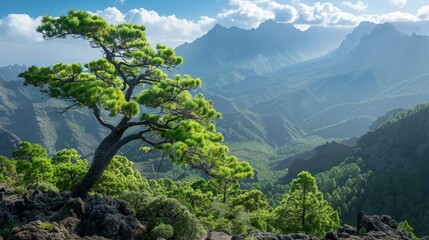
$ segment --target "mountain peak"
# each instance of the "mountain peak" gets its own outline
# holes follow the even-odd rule
[[[257,29],[257,30],[261,31],[268,30],[266,31],[281,30],[285,30],[300,31],[294,27],[293,24],[287,23],[283,23],[277,22],[272,19],[270,19],[260,23],[260,24]]]
[[[386,35],[386,34],[400,36],[402,35],[401,32],[396,29],[392,24],[388,23],[385,23],[377,25],[373,30],[372,29],[371,35],[381,35],[379,34]]]

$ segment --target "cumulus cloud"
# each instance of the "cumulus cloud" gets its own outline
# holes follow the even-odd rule
[[[147,29],[146,32],[148,39],[152,44],[161,43],[171,47],[175,47],[185,42],[190,42],[207,32],[215,24],[216,20],[212,18],[205,16],[200,17],[200,19],[195,21],[177,17],[174,15],[163,16],[155,11],[142,8],[138,9],[133,9],[127,12],[123,13],[115,7],[110,7],[94,13],[102,17],[112,24],[118,24],[127,22],[145,25]]]
[[[281,22],[289,23],[294,21],[297,17],[297,11],[294,7],[285,4],[281,4],[271,0],[231,0],[229,3],[232,8],[230,9],[223,9],[217,16],[218,21],[223,25],[228,27],[231,26],[236,26],[242,28],[253,28],[258,26],[262,22],[271,19]]]
[[[407,4],[407,0],[391,0],[391,2],[394,6],[401,7],[405,6]]]
[[[185,42],[189,42],[202,35],[212,28],[215,23],[215,19],[209,17],[203,16],[198,20],[194,21],[176,17],[175,15],[163,16],[159,15],[156,11],[148,10],[141,8],[130,10],[125,17],[127,22],[129,22],[146,25],[147,29],[146,32],[149,40],[153,43],[161,43],[174,47]]]
[[[307,5],[303,3],[298,3],[299,9],[299,16],[295,23],[300,24],[323,25],[339,25],[346,26],[355,25],[362,21],[362,17],[354,15],[350,13],[344,12],[340,9],[329,2],[321,3],[322,2],[317,2],[312,5]]]
[[[230,26],[236,26],[242,28],[248,28],[257,27],[260,23],[269,19],[275,18],[275,14],[267,9],[263,9],[259,4],[264,2],[258,1],[235,0],[231,0],[229,4],[234,8],[232,9],[225,9],[217,15],[217,17],[222,25],[229,27]]]
[[[424,6],[418,9],[417,14],[417,18],[421,20],[429,20],[429,5],[425,5],[427,6]]]
[[[296,20],[298,11],[293,7],[289,5],[283,5],[276,2],[269,2],[268,5],[268,9],[273,12],[275,16],[274,20],[278,21],[279,22],[290,23],[295,21]]]
[[[14,41],[25,42],[31,42],[42,41],[43,39],[42,35],[36,31],[37,26],[41,24],[41,17],[36,18],[32,18],[26,14],[10,14],[0,21],[0,37],[3,38],[8,37],[6,38],[14,39]]]
[[[110,7],[101,11],[97,11],[95,14],[102,17],[103,18],[108,22],[112,24],[118,24],[123,23],[125,22],[125,18],[124,14],[116,8],[114,7]]]
[[[366,11],[368,7],[368,3],[367,3],[360,1],[356,2],[356,3],[348,1],[346,1],[341,4],[342,5],[348,7],[357,11]]]

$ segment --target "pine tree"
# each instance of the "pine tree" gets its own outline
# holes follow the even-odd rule
[[[337,213],[328,203],[323,197],[322,193],[317,188],[315,179],[309,172],[303,171],[292,181],[292,186],[289,192],[285,196],[280,204],[274,211],[274,226],[283,233],[301,232],[311,235],[320,236],[324,235],[328,230],[335,230],[340,226],[339,217]]]
[[[102,18],[84,11],[70,11],[67,15],[56,18],[45,16],[37,30],[47,39],[74,37],[88,41],[91,47],[100,49],[104,57],[82,65],[78,63],[70,64],[59,63],[51,67],[39,67],[33,66],[21,74],[27,84],[39,87],[41,91],[53,98],[65,100],[71,103],[64,111],[75,108],[86,108],[92,111],[97,122],[109,130],[108,134],[100,143],[95,151],[90,169],[83,179],[72,191],[72,197],[83,197],[98,180],[120,148],[133,141],[140,141],[142,146],[164,151],[174,162],[188,165],[210,176],[229,179],[245,178],[253,175],[253,170],[247,162],[239,162],[236,157],[229,155],[229,149],[221,143],[224,137],[215,130],[214,121],[221,116],[201,94],[194,96],[189,92],[202,85],[201,80],[187,75],[170,77],[162,70],[171,70],[182,63],[183,59],[175,54],[173,49],[158,44],[154,50],[146,40],[144,26],[133,24],[110,25]]]

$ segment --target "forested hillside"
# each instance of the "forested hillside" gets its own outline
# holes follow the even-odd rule
[[[425,180],[429,166],[427,158],[429,151],[428,127],[429,121],[429,108],[421,106],[417,106],[415,111],[410,111],[406,114],[399,114],[396,121],[388,122],[372,132],[367,133],[359,139],[353,153],[341,164],[325,172],[315,175],[322,191],[326,192],[325,197],[340,213],[343,221],[352,223],[356,221],[355,215],[360,211],[372,212],[377,214],[388,212],[395,218],[399,220],[407,219],[419,234],[428,234],[429,224],[429,190]]]

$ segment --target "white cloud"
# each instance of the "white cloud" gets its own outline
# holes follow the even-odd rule
[[[266,3],[266,1],[250,0],[251,1],[243,0],[231,0],[229,4],[234,8],[232,9],[225,9],[217,15],[219,22],[223,25],[228,27],[231,26],[236,26],[242,28],[250,28],[257,27],[260,23],[269,19],[274,19],[275,17],[274,12],[262,7],[260,3]]]
[[[161,43],[169,46],[174,47],[185,42],[189,42],[204,34],[213,27],[215,23],[215,19],[203,16],[197,21],[195,21],[179,18],[174,15],[164,16],[159,15],[157,12],[142,8],[130,10],[125,17],[127,22],[130,22],[145,25],[147,29],[146,32],[149,40],[153,43]]]
[[[43,39],[42,35],[36,31],[37,26],[41,24],[41,17],[36,18],[32,18],[26,14],[10,14],[0,21],[0,38],[8,37],[9,39],[13,39],[13,41],[24,42],[29,42],[42,41]]]
[[[275,20],[279,22],[289,23],[294,22],[297,17],[298,12],[293,6],[278,3],[272,0],[231,0],[229,4],[233,9],[223,9],[217,16],[218,21],[223,25],[228,27],[235,26],[247,29],[257,27],[261,23],[269,19]]]
[[[117,24],[124,23],[125,21],[125,17],[122,13],[121,11],[114,7],[110,7],[101,11],[97,11],[95,14],[102,17],[103,18],[108,22],[111,24]]]
[[[394,6],[401,7],[405,6],[407,4],[407,0],[391,0],[391,2]]]
[[[346,1],[341,4],[342,5],[348,7],[357,11],[366,11],[368,7],[368,3],[362,2],[363,1],[359,1],[355,3],[354,3],[350,1]]]
[[[295,21],[297,17],[298,12],[294,7],[287,5],[283,5],[276,2],[269,2],[268,5],[268,9],[272,11],[276,17],[273,19],[279,22],[290,23]]]
[[[417,14],[417,18],[421,20],[429,20],[429,5],[425,5],[427,6],[424,6],[418,9]]]
[[[397,12],[393,12],[379,15],[371,15],[367,16],[367,18],[368,20],[376,23],[393,22],[399,22],[397,21],[406,22],[411,22],[416,21],[418,20],[416,16],[412,14],[404,12],[399,11],[395,11]]]
[[[338,25],[345,26],[356,25],[362,21],[362,17],[354,15],[350,13],[344,12],[340,9],[329,2],[321,3],[322,2],[317,2],[312,5],[313,6],[302,3],[298,4],[299,17],[295,23],[298,24],[327,25]]]

